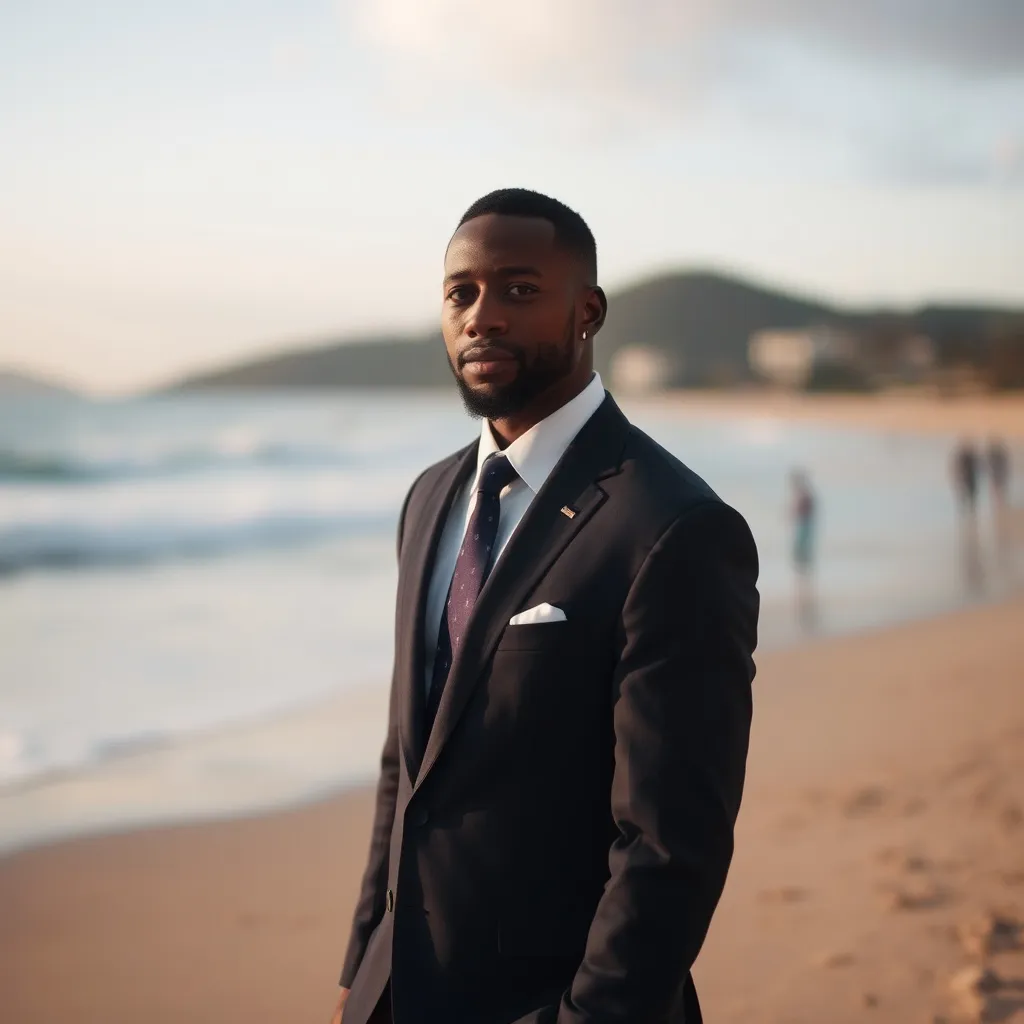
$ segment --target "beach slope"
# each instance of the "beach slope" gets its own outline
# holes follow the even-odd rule
[[[1024,599],[867,634],[817,642],[761,657],[749,781],[728,888],[695,972],[708,1021],[724,1024],[879,1021],[885,1024],[965,1019],[1024,1020],[1024,961],[1019,924],[1024,914]],[[83,839],[17,854],[0,861],[0,1018],[21,1024],[74,1020],[78,1024],[327,1021],[369,833],[372,794],[357,790],[305,808],[262,817]]]

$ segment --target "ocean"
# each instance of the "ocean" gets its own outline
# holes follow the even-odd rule
[[[478,430],[451,393],[338,393],[173,396],[102,402],[61,399],[0,399],[0,851],[86,831],[256,811],[298,802],[374,777],[382,737],[393,640],[396,519],[403,496],[420,469],[471,440]],[[629,417],[700,474],[749,519],[761,554],[762,649],[794,642],[810,630],[823,634],[870,628],[984,599],[1008,586],[986,530],[982,537],[985,583],[967,583],[947,467],[952,439],[830,429],[757,418],[687,418],[665,404],[623,403]],[[821,511],[816,621],[810,627],[794,611],[787,477],[795,466],[811,474]]]

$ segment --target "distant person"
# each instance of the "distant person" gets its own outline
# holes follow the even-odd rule
[[[757,553],[748,525],[705,482],[626,419],[593,370],[594,338],[605,320],[606,298],[597,284],[595,239],[580,216],[553,198],[513,188],[485,196],[465,212],[445,253],[441,323],[448,360],[466,408],[482,421],[477,439],[417,477],[400,512],[394,671],[370,849],[342,974],[334,1024],[490,1024],[701,1024],[691,971],[722,892],[732,855],[750,732],[758,604]]]
[[[954,453],[951,467],[954,487],[962,510],[970,517],[974,516],[977,504],[981,463],[980,455],[971,441],[963,438]]]
[[[993,437],[989,443],[987,451],[987,467],[991,491],[996,543],[1001,548],[1005,548],[1011,539],[1009,500],[1010,476],[1010,454],[1003,440]]]
[[[796,470],[791,474],[792,499],[791,516],[793,528],[793,540],[792,557],[797,576],[797,592],[798,610],[805,623],[810,623],[814,616],[814,599],[812,582],[815,554],[817,503],[808,475],[803,470]]]
[[[954,487],[962,515],[962,525],[960,541],[962,571],[968,588],[972,591],[979,591],[984,585],[984,573],[978,524],[976,512],[982,463],[982,457],[973,443],[969,439],[963,438],[953,453],[951,468]]]
[[[1009,497],[1010,467],[1010,456],[1006,445],[1001,439],[991,438],[987,453],[987,466],[993,499],[997,508],[1002,509],[1007,506]]]

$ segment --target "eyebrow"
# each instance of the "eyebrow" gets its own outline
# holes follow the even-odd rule
[[[496,268],[495,272],[499,275],[507,277],[516,276],[522,276],[543,277],[542,271],[532,265],[507,265]],[[447,275],[444,280],[444,284],[471,279],[477,275],[469,269],[456,271]]]

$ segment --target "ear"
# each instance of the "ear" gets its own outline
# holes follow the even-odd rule
[[[583,316],[581,326],[591,338],[600,330],[605,321],[607,313],[607,299],[603,289],[597,286],[591,286],[584,302]]]

